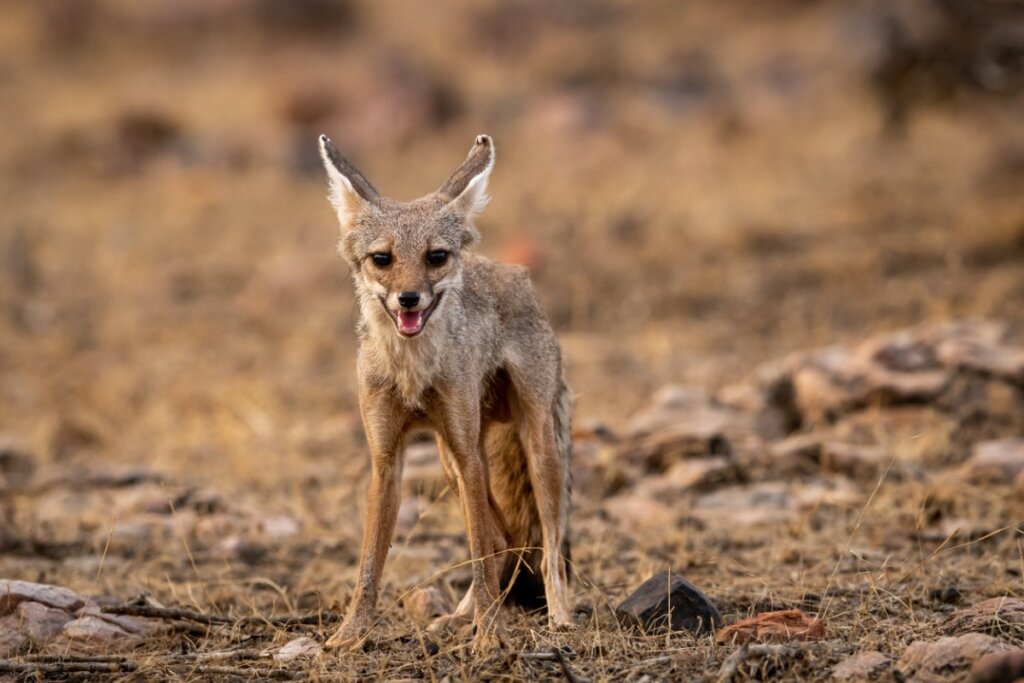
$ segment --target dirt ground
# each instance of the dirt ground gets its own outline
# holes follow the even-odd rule
[[[874,649],[897,660],[910,642],[947,635],[950,614],[987,598],[1024,595],[1024,481],[970,470],[979,443],[1024,437],[1024,230],[1024,18],[1013,2],[732,2],[426,2],[319,0],[62,0],[44,3],[1,0],[0,22],[0,577],[45,583],[122,601],[134,598],[229,617],[229,624],[171,628],[127,653],[125,680],[242,677],[659,680],[828,679],[845,656]],[[354,576],[369,467],[355,400],[355,306],[314,142],[325,131],[383,193],[405,200],[436,189],[482,131],[497,141],[490,204],[478,222],[486,255],[526,264],[562,343],[577,402],[576,496],[572,515],[577,632],[549,635],[540,616],[508,610],[509,648],[486,657],[471,657],[465,639],[430,640],[405,603],[411,589],[433,586],[451,600],[469,582],[463,526],[428,445],[412,444],[399,531],[385,573],[379,632],[361,653],[288,663],[243,658],[234,671],[201,668],[194,653],[265,650],[304,634],[322,642],[331,623],[287,627],[238,618],[343,612]],[[823,619],[827,637],[728,659],[738,648],[686,633],[634,633],[618,626],[613,609],[639,582],[667,567],[683,574],[716,602],[727,624],[767,610],[795,608]],[[871,357],[900,376],[885,385],[859,360],[837,370],[819,356],[790,354],[838,344],[857,356],[878,334],[913,327],[934,360],[907,368]],[[966,339],[1000,360],[983,366],[963,360],[957,321],[972,320]],[[994,633],[1007,646],[1024,644],[1023,626]],[[797,396],[779,409],[779,385]],[[565,647],[566,670],[550,648]]]

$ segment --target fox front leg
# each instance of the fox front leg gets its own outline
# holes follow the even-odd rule
[[[373,621],[383,568],[395,527],[399,505],[402,462],[400,450],[401,439],[405,431],[407,417],[388,392],[363,392],[360,401],[364,426],[372,458],[372,475],[366,503],[365,525],[356,588],[343,623],[325,645],[329,649],[350,649],[363,641]]]

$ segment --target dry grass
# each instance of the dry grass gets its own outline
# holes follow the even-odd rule
[[[0,26],[0,202],[0,432],[27,441],[40,460],[36,479],[137,466],[162,474],[167,483],[124,488],[66,486],[2,501],[0,574],[126,598],[144,592],[161,602],[234,616],[342,610],[353,576],[367,466],[354,403],[352,298],[315,160],[314,135],[324,128],[384,192],[406,199],[438,185],[480,131],[494,134],[499,149],[491,203],[481,222],[486,253],[527,262],[564,345],[581,421],[620,426],[666,380],[716,389],[774,356],[924,320],[972,317],[1024,320],[1024,205],[1019,191],[1024,141],[1019,98],[981,95],[922,105],[903,138],[886,137],[868,74],[884,52],[873,4],[813,3],[567,3],[561,10],[528,1],[493,10],[471,3],[355,2],[324,31],[292,18],[275,14],[268,3],[145,3],[101,0],[81,5],[4,2]],[[598,491],[579,489],[574,517],[579,632],[551,637],[539,617],[508,613],[511,651],[473,659],[461,640],[440,642],[436,654],[398,605],[403,591],[429,581],[456,595],[468,583],[462,527],[450,497],[424,492],[419,521],[396,543],[389,561],[379,627],[366,653],[320,660],[303,671],[314,677],[555,679],[565,675],[558,659],[515,656],[567,646],[572,672],[592,680],[713,677],[731,651],[685,635],[640,635],[619,631],[611,608],[648,574],[671,565],[715,598],[728,620],[790,605],[824,616],[830,641],[755,655],[738,675],[822,678],[845,653],[873,648],[896,654],[914,638],[931,636],[952,606],[933,596],[952,586],[965,601],[1021,591],[1023,510],[1007,492],[942,485],[908,476],[902,462],[950,465],[947,426],[926,421],[921,430],[879,435],[901,476],[856,484],[852,497],[809,507],[797,516],[742,528],[708,526],[689,514],[693,500],[681,497],[668,523],[634,528],[607,515]],[[214,675],[166,657],[233,647],[261,648],[297,635],[277,629],[216,627],[202,635],[176,634],[133,655],[138,677]],[[176,504],[140,536],[126,529],[154,499]],[[271,517],[294,520],[295,533],[274,533]]]

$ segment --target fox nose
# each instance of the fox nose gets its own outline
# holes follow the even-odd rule
[[[417,306],[420,300],[420,294],[415,291],[409,291],[405,292],[401,292],[398,296],[398,303],[404,308],[411,309]]]

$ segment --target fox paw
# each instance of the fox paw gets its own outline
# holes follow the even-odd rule
[[[339,628],[324,644],[324,649],[329,650],[348,651],[353,649],[360,644],[364,640],[368,630],[367,626],[360,622],[352,622],[346,621]]]

